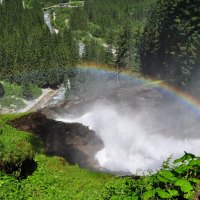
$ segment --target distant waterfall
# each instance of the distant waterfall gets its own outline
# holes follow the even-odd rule
[[[44,20],[48,27],[51,33],[55,32],[54,31],[54,28],[51,23],[51,21],[50,10],[46,10],[45,12],[44,10]]]

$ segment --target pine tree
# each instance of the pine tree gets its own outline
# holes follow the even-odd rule
[[[120,35],[118,41],[117,46],[116,59],[116,63],[119,68],[125,68],[132,67],[134,64],[134,53],[133,40],[132,36],[133,37],[131,24],[130,22],[126,22]]]
[[[149,18],[141,38],[140,51],[141,68],[143,73],[148,75],[153,76],[167,80],[181,86],[185,86],[191,81],[193,76],[200,71],[199,65],[200,61],[198,57],[200,49],[200,30],[199,26],[200,22],[200,10],[198,9],[199,5],[199,0],[159,0],[155,8]]]

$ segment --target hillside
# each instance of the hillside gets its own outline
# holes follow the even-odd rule
[[[200,17],[199,0],[70,0],[0,0],[0,199],[5,200],[41,200],[61,199],[81,200],[155,200],[165,199],[178,200],[195,200],[200,199],[200,157],[199,153],[200,85]]]

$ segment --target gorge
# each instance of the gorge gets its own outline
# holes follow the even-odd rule
[[[181,98],[176,96],[157,85],[153,85],[131,77],[119,75],[119,83],[116,78],[116,74],[110,72],[94,70],[81,70],[80,72],[82,79],[81,85],[76,83],[77,90],[72,99],[66,100],[59,98],[52,104],[40,110],[41,114],[32,114],[29,121],[26,117],[22,122],[17,124],[25,124],[21,127],[20,125],[15,126],[22,130],[26,129],[38,135],[43,141],[48,154],[63,156],[70,164],[78,164],[82,167],[94,170],[107,171],[116,173],[129,174],[133,174],[144,173],[150,170],[156,170],[160,168],[163,161],[172,156],[172,160],[179,157],[185,152],[193,153],[199,155],[199,149],[200,139],[198,134],[199,126],[199,113],[197,107],[194,111],[188,103],[181,102]],[[30,120],[37,128],[30,130],[31,124],[27,127],[26,123],[30,123]],[[62,97],[65,95],[58,94]],[[48,120],[45,115],[49,118]]]

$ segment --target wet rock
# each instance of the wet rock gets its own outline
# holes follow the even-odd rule
[[[90,169],[95,170],[100,170],[99,166],[95,159],[95,154],[103,148],[103,143],[101,139],[96,135],[94,131],[88,129],[90,128],[78,123],[66,123],[53,120],[48,118],[43,114],[39,112],[36,112],[23,117],[22,117],[11,122],[11,125],[20,130],[30,132],[34,134],[40,138],[42,142],[47,155],[52,155],[61,156],[65,158],[68,163],[73,164],[77,164],[81,167]]]

